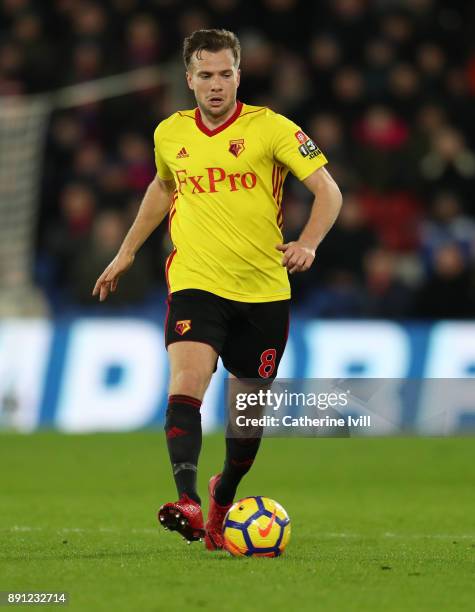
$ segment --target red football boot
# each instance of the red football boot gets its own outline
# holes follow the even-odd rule
[[[232,501],[229,505],[222,506],[217,503],[214,498],[214,493],[216,486],[221,478],[221,474],[217,474],[210,479],[208,487],[209,495],[209,507],[207,521],[205,527],[205,545],[208,550],[215,550],[223,548],[223,523],[225,516],[232,505]]]
[[[183,493],[179,501],[167,503],[161,506],[158,513],[158,519],[161,525],[166,529],[173,531],[178,531],[188,543],[202,539],[205,534],[203,517],[200,505]]]

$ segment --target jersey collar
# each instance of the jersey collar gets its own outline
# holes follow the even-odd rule
[[[243,107],[243,102],[237,101],[236,109],[234,113],[228,118],[226,122],[216,128],[211,130],[203,123],[200,110],[199,108],[196,108],[195,113],[195,122],[198,128],[205,134],[210,137],[215,135],[221,132],[231,125],[239,116],[241,112]]]

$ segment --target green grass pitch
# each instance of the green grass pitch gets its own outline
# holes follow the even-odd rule
[[[198,543],[188,546],[178,535],[161,529],[154,518],[160,503],[176,499],[162,432],[66,436],[48,432],[27,436],[4,434],[0,435],[0,591],[67,591],[71,599],[67,609],[88,611],[247,610],[402,611],[473,610],[475,598],[475,519],[474,438],[432,439],[266,439],[253,469],[241,486],[240,496],[259,494],[275,498],[286,508],[292,520],[293,536],[286,552],[280,559],[235,559],[222,552],[209,553]],[[205,501],[207,478],[222,466],[223,436],[217,435],[204,438],[200,469],[200,491]]]

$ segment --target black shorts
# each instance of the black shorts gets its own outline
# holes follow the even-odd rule
[[[220,297],[210,292],[194,289],[186,289],[170,294],[168,301],[169,308],[165,325],[165,345],[180,341],[194,341],[209,344],[220,355],[225,368],[238,378],[257,378],[274,379],[286,345],[289,325],[289,300],[260,303],[240,302]]]

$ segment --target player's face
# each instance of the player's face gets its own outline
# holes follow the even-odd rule
[[[188,85],[194,92],[198,105],[203,113],[215,120],[225,116],[233,110],[236,100],[236,94],[240,79],[240,70],[235,66],[233,53],[229,48],[216,52],[210,52],[203,50],[199,52],[199,58],[195,53],[192,58],[189,70],[186,74]]]

